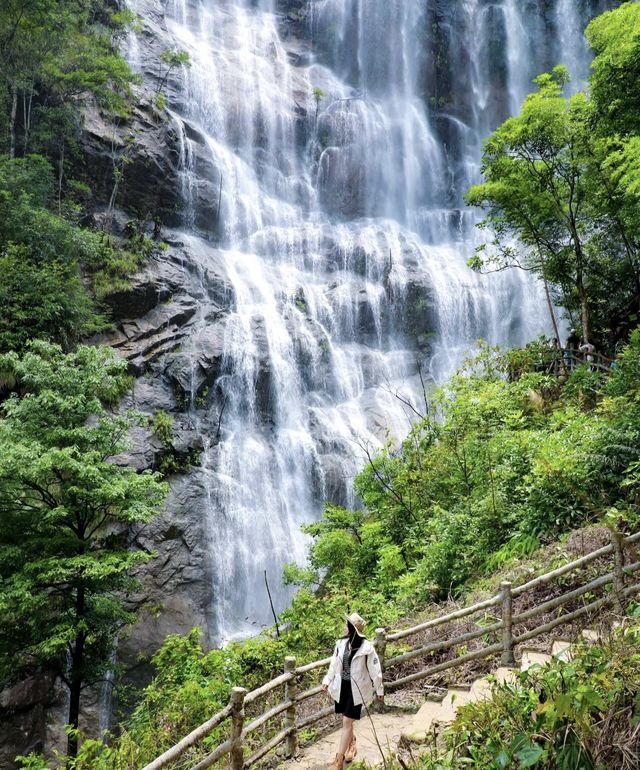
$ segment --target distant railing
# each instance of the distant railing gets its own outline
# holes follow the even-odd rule
[[[640,584],[629,580],[640,567],[640,561],[625,564],[625,549],[640,540],[640,532],[627,537],[613,531],[610,544],[514,588],[510,582],[503,582],[499,593],[488,599],[406,629],[388,633],[383,627],[376,630],[375,644],[385,675],[394,666],[463,645],[491,634],[498,634],[500,641],[423,668],[418,671],[393,680],[385,680],[385,691],[390,692],[448,669],[456,668],[472,661],[500,655],[502,665],[514,666],[517,646],[611,604],[619,614],[624,614],[627,598],[640,592]],[[321,684],[298,693],[298,682],[303,675],[329,665],[330,657],[297,667],[295,657],[286,657],[284,663],[284,673],[250,692],[241,687],[233,687],[229,704],[156,759],[145,766],[142,770],[160,770],[182,760],[221,724],[229,720],[229,737],[202,757],[203,749],[190,765],[179,765],[190,770],[205,770],[228,755],[231,770],[243,770],[254,765],[281,744],[286,744],[285,755],[292,758],[298,751],[298,732],[335,713],[332,704],[299,719],[298,708],[300,703],[322,693]],[[574,589],[517,614],[513,614],[513,600],[597,560],[613,555],[613,570]],[[499,608],[500,620],[452,638],[431,642],[388,658],[386,654],[387,643],[403,640],[423,632],[438,629],[492,608]],[[576,609],[516,635],[513,628],[550,612],[609,585],[613,590],[597,598],[593,598]],[[284,726],[277,733],[247,756],[245,752],[248,736],[271,720],[284,714]],[[280,687],[284,687],[284,699],[245,724],[245,707]]]
[[[539,371],[550,375],[563,376],[582,366],[587,366],[591,371],[604,373],[610,371],[615,360],[597,352],[589,353],[570,348],[551,347],[547,348],[541,347],[531,353],[531,358],[522,362],[523,368],[519,369],[517,359],[513,365],[513,369],[510,373],[512,379],[517,379],[527,371]]]
[[[563,369],[571,371],[580,366],[588,366],[590,370],[606,372],[610,371],[611,367],[615,360],[595,351],[591,353],[584,352],[569,348],[550,349],[551,359],[548,368],[548,374],[561,373]]]

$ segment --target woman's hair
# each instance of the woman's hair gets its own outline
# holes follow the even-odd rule
[[[357,633],[355,628],[351,622],[347,620],[346,622],[347,628],[347,634],[345,634],[343,638],[347,638],[351,640],[351,649],[356,649],[360,647],[363,641],[363,637],[358,634]]]

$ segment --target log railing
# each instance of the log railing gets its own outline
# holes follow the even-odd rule
[[[530,358],[520,361],[516,358],[508,370],[509,379],[514,380],[518,379],[524,374],[530,372],[538,372],[561,377],[565,377],[579,367],[586,366],[590,371],[605,374],[610,372],[615,365],[615,360],[597,352],[589,353],[570,348],[550,347],[534,349]]]
[[[375,643],[385,677],[385,691],[390,692],[443,671],[477,660],[500,656],[502,665],[514,666],[516,646],[611,605],[620,614],[624,612],[629,597],[640,593],[640,584],[631,579],[640,568],[640,561],[625,560],[631,546],[640,540],[640,532],[625,538],[620,533],[611,533],[611,543],[576,560],[515,587],[510,582],[503,582],[499,593],[488,599],[406,629],[388,633],[382,628],[376,629]],[[233,687],[229,704],[156,759],[145,766],[142,770],[160,770],[167,767],[204,770],[228,756],[231,770],[244,770],[256,764],[278,746],[285,745],[285,756],[292,757],[297,753],[299,732],[334,713],[333,704],[305,716],[298,715],[300,703],[323,692],[319,684],[297,692],[302,676],[329,666],[330,657],[298,666],[294,657],[286,657],[283,674],[249,692],[243,687]],[[612,570],[554,598],[542,602],[517,614],[513,612],[513,600],[596,561],[611,556]],[[448,639],[430,641],[387,658],[387,645],[427,632],[439,631],[460,621],[468,621],[472,616],[488,612],[499,613],[499,619]],[[388,677],[390,669],[403,663],[428,657],[495,634],[498,641],[435,663],[428,663],[417,671],[392,679]],[[283,687],[283,700],[262,712],[250,722],[245,723],[245,707],[272,693]],[[584,602],[578,607],[518,633],[513,630],[529,621],[559,610],[596,591],[603,591],[603,596]],[[282,728],[247,755],[250,735],[277,717],[281,718]],[[229,723],[228,738],[214,748],[205,750],[202,741],[225,722]]]

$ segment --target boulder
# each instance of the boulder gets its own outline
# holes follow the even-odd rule
[[[35,673],[25,679],[0,691],[0,767],[12,770],[18,766],[14,758],[19,754],[27,754],[33,751],[41,752],[50,741],[51,737],[48,731],[48,714],[54,707],[63,705],[64,694],[52,673]]]

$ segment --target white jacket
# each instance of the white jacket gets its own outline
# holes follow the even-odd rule
[[[351,662],[351,686],[354,705],[369,704],[373,699],[375,694],[382,696],[384,692],[381,667],[379,659],[373,644],[365,639],[355,653]],[[342,637],[336,644],[327,674],[321,683],[328,686],[328,692],[337,703],[340,698],[340,694],[342,678],[342,661],[347,639]]]

